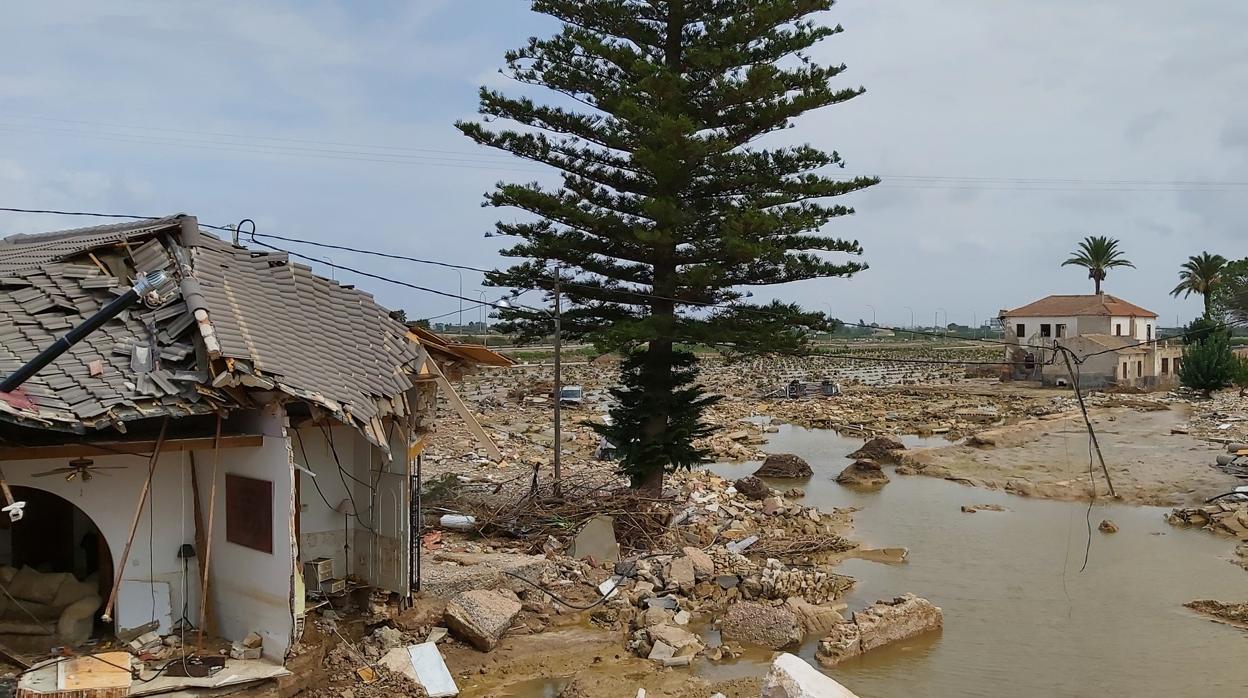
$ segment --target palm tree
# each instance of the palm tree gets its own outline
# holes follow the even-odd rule
[[[1198,256],[1192,256],[1182,264],[1179,273],[1180,283],[1171,291],[1171,295],[1176,297],[1182,294],[1185,298],[1194,292],[1203,296],[1205,318],[1212,318],[1213,290],[1222,283],[1224,270],[1228,262],[1223,256],[1216,254],[1211,255],[1207,251]]]
[[[1101,283],[1106,277],[1107,269],[1118,267],[1129,267],[1134,268],[1134,264],[1122,257],[1122,252],[1117,248],[1119,241],[1103,236],[1088,236],[1081,242],[1071,258],[1062,263],[1062,266],[1073,265],[1088,268],[1088,277],[1094,281],[1096,295],[1101,293]]]

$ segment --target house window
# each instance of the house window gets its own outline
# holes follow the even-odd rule
[[[1022,338],[1026,336],[1025,331],[1025,323],[1016,323],[1016,337]]]
[[[1176,357],[1173,361],[1173,372],[1177,375],[1181,369],[1181,365],[1180,358]]]
[[[1115,326],[1115,335],[1118,336],[1122,336],[1122,324],[1120,323],[1116,323]]]
[[[1056,324],[1056,337],[1061,338],[1066,336],[1066,324]]]
[[[1043,322],[1040,326],[1040,337],[1045,338],[1051,337],[1051,325]]]
[[[1121,374],[1123,379],[1128,379],[1128,362],[1123,362],[1121,369]]]
[[[1152,341],[1152,327],[1149,323],[1146,327],[1146,337],[1148,341]]]
[[[1143,361],[1137,361],[1136,368],[1137,377],[1142,377],[1143,373]]]
[[[229,542],[270,554],[273,552],[273,482],[230,474],[226,474],[226,538]]]
[[[1169,374],[1169,362],[1170,361],[1168,357],[1163,357],[1161,360],[1161,374]]]

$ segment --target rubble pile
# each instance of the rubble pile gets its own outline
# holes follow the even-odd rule
[[[1200,527],[1215,533],[1232,536],[1241,540],[1248,540],[1248,500],[1230,501],[1224,499],[1204,506],[1185,508],[1175,508],[1167,517],[1168,522],[1174,525],[1183,525]]]
[[[768,599],[786,599],[796,597],[816,605],[837,599],[853,585],[852,578],[814,568],[786,567],[773,558],[768,559],[760,577],[761,589],[760,597]]]

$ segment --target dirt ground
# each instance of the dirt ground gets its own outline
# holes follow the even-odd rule
[[[904,456],[900,473],[916,473],[959,481],[969,485],[1006,490],[1020,495],[1079,500],[1091,494],[1088,475],[1089,441],[1082,417],[1076,412],[1042,418],[982,432],[967,442],[946,447],[913,450]],[[1190,417],[1185,406],[1165,410],[1139,411],[1123,407],[1092,411],[1093,422],[1116,492],[1122,501],[1137,504],[1167,506],[1198,503],[1205,498],[1233,489],[1240,481],[1212,467],[1216,457],[1224,448],[1185,434],[1170,432]],[[1109,494],[1098,462],[1093,461],[1097,497]]]

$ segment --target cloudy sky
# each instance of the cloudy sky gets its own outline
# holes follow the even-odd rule
[[[1086,233],[1116,236],[1138,268],[1111,271],[1106,289],[1160,313],[1166,324],[1198,313],[1199,300],[1169,298],[1180,261],[1202,249],[1243,258],[1248,248],[1248,3],[1223,0],[1058,0],[843,0],[824,19],[847,29],[814,52],[820,61],[848,64],[842,84],[866,86],[862,98],[806,116],[786,136],[842,153],[849,172],[880,174],[885,183],[851,198],[858,215],[831,223],[826,232],[862,241],[871,269],[851,279],[818,280],[762,291],[846,318],[897,324],[948,320],[967,324],[1049,293],[1091,292],[1084,273],[1058,265]],[[165,3],[13,0],[0,12],[0,206],[154,214],[185,211],[216,225],[254,218],[261,232],[349,244],[481,266],[499,265],[498,240],[482,237],[502,211],[480,208],[481,196],[498,180],[543,177],[534,166],[477,148],[452,127],[454,120],[474,115],[479,84],[507,84],[496,74],[504,51],[554,27],[520,0]],[[331,261],[457,293],[462,281],[454,271],[334,252]],[[418,317],[457,311],[459,302],[338,271],[335,275]],[[81,226],[81,219],[0,213],[0,234]],[[477,297],[480,275],[463,272],[463,295]]]

